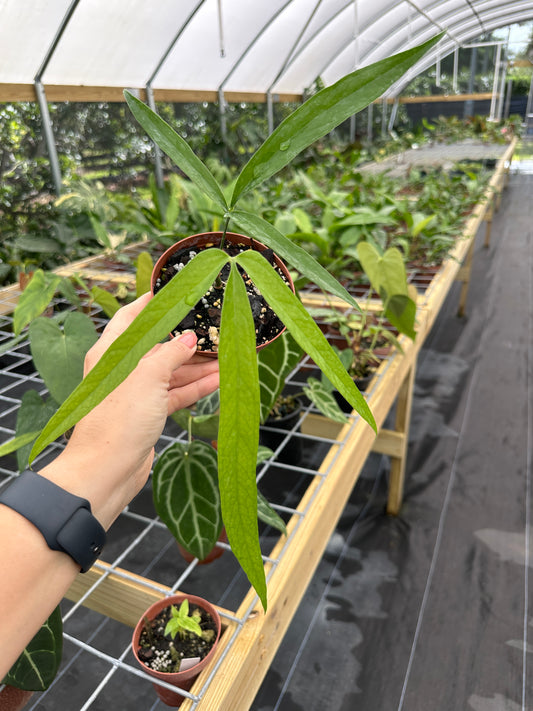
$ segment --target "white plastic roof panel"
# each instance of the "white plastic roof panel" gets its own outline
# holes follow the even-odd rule
[[[64,87],[65,99],[74,88],[107,87],[116,89],[118,97],[123,87],[143,89],[151,79],[153,90],[193,91],[211,97],[220,89],[229,94],[300,94],[320,76],[327,85],[356,68],[410,47],[445,29],[449,32],[436,49],[425,57],[394,90],[441,57],[484,33],[512,23],[533,19],[533,0],[157,0],[0,0],[0,101],[9,87],[24,87],[31,92],[35,77],[53,47],[42,78],[47,91]],[[64,17],[69,21],[62,27]]]

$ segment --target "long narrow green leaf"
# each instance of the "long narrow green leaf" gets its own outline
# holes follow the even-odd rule
[[[124,94],[129,107],[138,122],[152,139],[186,175],[218,205],[225,211],[228,209],[227,203],[219,184],[206,166],[194,153],[187,143],[156,113],[129,92],[125,90]]]
[[[374,418],[367,403],[319,328],[298,299],[276,273],[272,279],[272,270],[267,261],[256,252],[249,250],[236,257],[237,262],[246,270],[269,304],[274,310],[299,344],[311,357],[345,398],[366,422],[375,430],[377,429]]]
[[[274,227],[257,215],[240,210],[234,210],[232,214],[232,219],[247,235],[257,239],[273,249],[276,254],[322,289],[335,295],[352,306],[360,310],[356,302],[340,283],[307,252],[301,247],[286,237]]]
[[[259,416],[260,402],[256,352],[255,327],[244,283],[238,272],[236,263],[232,261],[230,274],[225,291],[221,319],[219,353],[220,375],[220,418],[218,447],[219,481],[223,519],[230,544],[234,553],[257,593],[266,611],[267,605],[267,592],[258,534],[256,468],[259,433]],[[264,258],[258,255],[271,272],[271,268]]]
[[[378,98],[431,48],[441,39],[442,33],[420,45],[353,72],[313,96],[282,122],[251,158],[237,179],[230,205],[234,206],[242,194],[260,184],[290,163],[296,155],[351,116],[364,108]]]
[[[34,441],[40,433],[40,429],[36,431],[28,432],[15,437],[0,445],[0,458],[15,451]]]
[[[147,305],[125,332],[119,336],[88,375],[63,404],[46,426],[32,449],[30,463],[44,448],[77,422],[102,400],[132,372],[142,356],[165,337],[185,316],[212,284],[228,257],[225,253],[217,249],[210,249],[200,253],[183,268]]]

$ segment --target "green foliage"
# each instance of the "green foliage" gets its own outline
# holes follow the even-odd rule
[[[251,249],[231,258],[216,248],[199,253],[156,295],[128,329],[121,335],[47,425],[32,451],[32,457],[98,403],[132,371],[141,356],[173,328],[208,289],[225,263],[230,263],[230,275],[225,290],[221,319],[219,353],[221,383],[218,455],[218,471],[223,519],[231,546],[266,609],[266,584],[257,528],[257,490],[255,477],[260,409],[259,385],[253,320],[246,291],[237,267],[243,267],[269,304],[285,324],[301,347],[305,349],[365,420],[375,428],[375,422],[367,404],[317,326],[299,301],[262,256]],[[289,164],[294,157],[345,119],[376,98],[441,38],[437,37],[425,44],[355,72],[316,94],[282,123],[257,151],[237,178],[229,201],[212,173],[195,155],[190,147],[169,125],[127,91],[126,99],[135,117],[162,149],[215,204],[223,212],[226,226],[231,218],[240,226],[250,226],[249,234],[265,242],[307,277],[352,304],[354,300],[322,267],[268,223],[254,214],[234,209],[239,198]]]
[[[71,312],[66,316],[62,330],[53,320],[40,317],[32,321],[29,328],[30,345],[33,361],[48,390],[56,402],[62,404],[81,381],[83,377],[83,363],[85,355],[89,349],[97,340],[97,334],[94,326],[89,316],[79,312]]]
[[[209,444],[200,440],[194,440],[187,443],[177,442],[166,449],[156,462],[153,473],[153,496],[157,513],[173,535],[185,549],[200,560],[206,558],[218,539],[222,528],[222,518],[220,510],[220,499],[218,487],[217,451]]]
[[[60,608],[57,607],[17,660],[2,682],[24,690],[43,691],[52,683],[60,664],[62,655],[62,622]]]
[[[181,637],[185,637],[189,633],[198,636],[202,636],[202,631],[199,622],[193,615],[189,616],[189,604],[188,599],[184,599],[179,608],[173,605],[171,607],[171,616],[165,628],[164,635],[169,634],[173,640],[178,633]]]

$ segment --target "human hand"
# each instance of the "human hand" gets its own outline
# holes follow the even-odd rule
[[[77,424],[64,452],[54,463],[40,472],[73,493],[88,499],[96,516],[107,529],[122,510],[146,483],[152,464],[155,444],[161,435],[167,416],[176,410],[188,406],[218,388],[218,361],[196,355],[196,335],[191,332],[157,345],[142,358],[133,372],[111,393]],[[105,329],[100,338],[87,354],[85,362],[85,374],[91,370],[114,340],[126,329],[150,299],[147,294],[117,312]]]

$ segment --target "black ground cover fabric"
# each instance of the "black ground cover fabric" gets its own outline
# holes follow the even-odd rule
[[[368,462],[307,593],[253,705],[255,711],[533,711],[533,620],[531,508],[532,479],[533,345],[533,175],[513,174],[493,223],[491,248],[483,248],[484,225],[477,236],[472,277],[465,318],[456,317],[460,286],[455,284],[419,357],[411,427],[405,502],[398,518],[385,515],[388,470],[387,459],[373,455]]]

